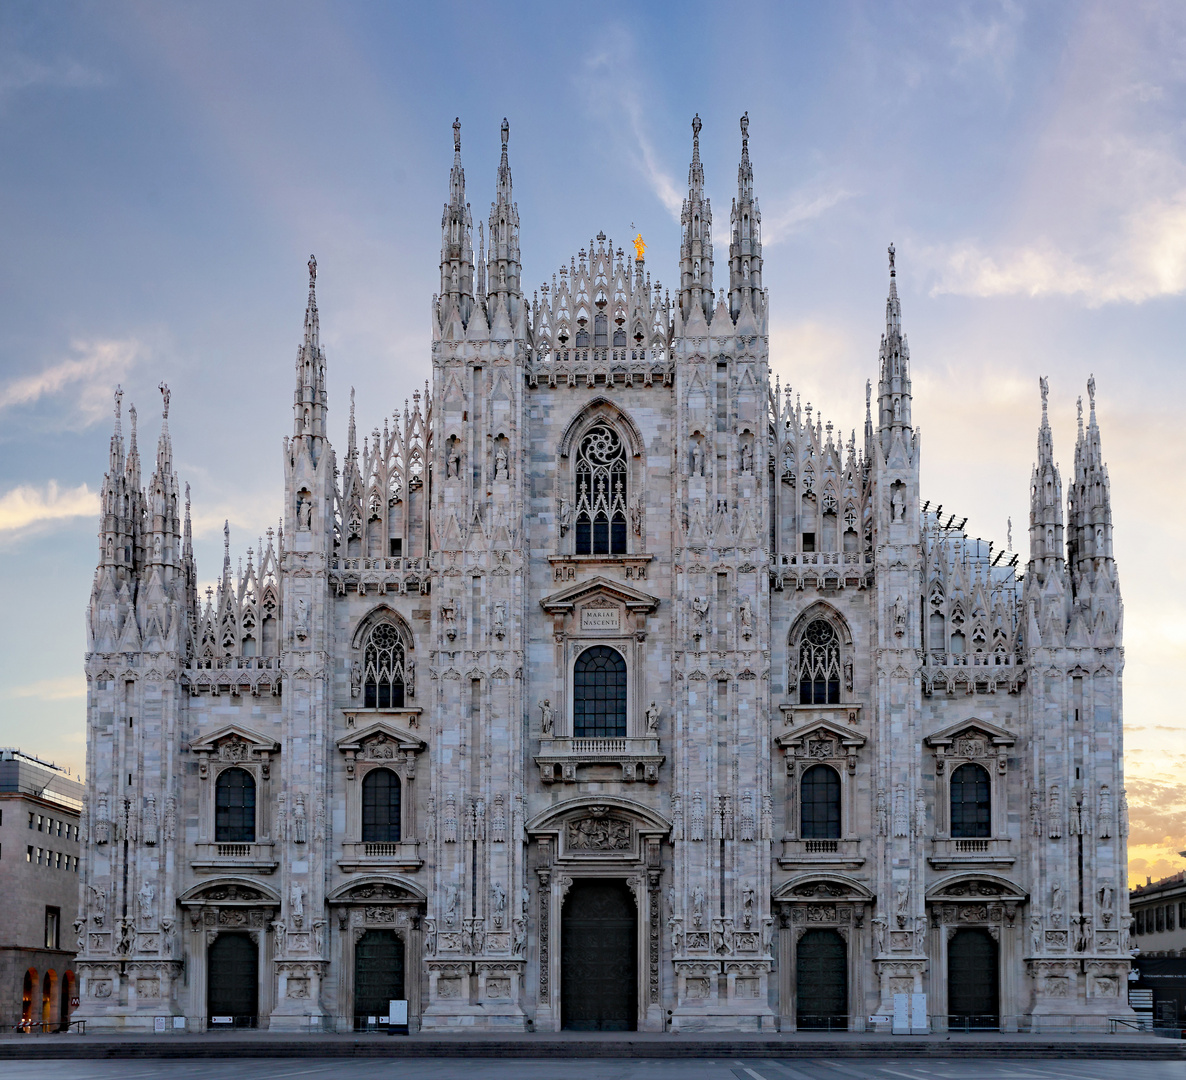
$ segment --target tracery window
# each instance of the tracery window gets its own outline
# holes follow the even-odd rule
[[[625,737],[627,733],[627,677],[625,660],[618,651],[607,646],[594,646],[584,651],[577,659],[574,670],[573,735],[578,738],[599,737]]]
[[[391,769],[380,768],[370,770],[365,776],[362,786],[362,841],[367,842],[399,842],[401,838],[401,783],[399,778]]]
[[[811,767],[803,773],[800,782],[800,818],[801,836],[805,839],[839,839],[841,835],[841,794],[840,779],[836,770],[827,765],[819,764]]]
[[[367,639],[364,654],[364,679],[365,695],[364,700],[366,708],[402,708],[404,704],[404,648],[398,632],[389,622],[381,622],[373,628]]]
[[[231,768],[221,771],[216,782],[216,800],[215,841],[219,843],[250,843],[255,841],[255,815],[256,787],[254,778],[245,769]]]
[[[627,465],[625,449],[616,431],[607,424],[597,424],[583,436],[578,450],[576,469],[576,554],[625,554],[627,543]]]
[[[802,636],[799,647],[799,674],[800,704],[838,704],[840,699],[840,677],[841,673],[840,640],[833,626],[824,619],[816,619],[807,626]]]
[[[974,763],[965,763],[954,771],[951,778],[950,808],[951,812],[951,837],[956,838],[983,838],[991,836],[991,794],[989,773],[981,766]]]

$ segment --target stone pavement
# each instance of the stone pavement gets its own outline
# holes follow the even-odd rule
[[[458,1059],[462,1058],[535,1059],[713,1059],[1003,1059],[1034,1061],[1101,1060],[1186,1060],[1186,1043],[1135,1032],[1122,1034],[1078,1033],[1043,1035],[991,1033],[900,1036],[846,1033],[802,1032],[781,1034],[659,1033],[541,1033],[511,1036],[489,1033],[420,1033],[408,1036],[322,1034],[298,1035],[258,1031],[199,1034],[48,1035],[0,1037],[0,1061],[64,1059],[224,1059],[341,1058]]]

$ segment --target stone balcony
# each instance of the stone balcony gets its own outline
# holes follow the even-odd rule
[[[840,552],[816,551],[775,553],[770,556],[769,569],[770,580],[774,589],[815,587],[833,589],[866,587],[871,584],[874,571],[872,552]]]
[[[778,858],[779,865],[785,869],[800,867],[858,868],[866,861],[862,849],[862,842],[858,839],[809,839],[783,838],[782,851]]]
[[[627,783],[642,780],[652,785],[658,781],[658,769],[666,758],[660,753],[658,738],[608,737],[579,738],[573,737],[541,738],[539,751],[535,759],[540,769],[541,780],[548,785],[558,780],[574,784],[578,779],[578,770],[584,773],[579,779],[620,780]]]
[[[419,840],[412,839],[395,842],[379,842],[375,841],[349,842],[341,844],[341,856],[338,860],[339,867],[346,873],[363,872],[414,871],[424,864],[419,852]]]
[[[971,866],[975,867],[1012,865],[1017,858],[1011,849],[1011,838],[937,838],[932,838],[932,852],[927,861],[936,869]]]
[[[200,842],[194,845],[194,856],[190,864],[194,870],[224,874],[247,872],[270,874],[276,870],[278,864],[274,850],[274,842],[269,840],[254,842]]]
[[[355,591],[362,595],[371,594],[384,595],[388,593],[426,595],[430,592],[431,560],[425,557],[333,556],[329,564],[329,582],[338,595],[344,595],[349,591]]]

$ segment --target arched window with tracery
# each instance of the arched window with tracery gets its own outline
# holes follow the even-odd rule
[[[576,554],[627,554],[627,459],[624,446],[617,432],[607,424],[601,423],[594,426],[582,437],[577,453],[575,505]]]
[[[402,708],[404,704],[404,646],[397,629],[390,622],[380,622],[372,629],[367,638],[364,653],[364,708]]]
[[[840,639],[834,627],[825,619],[816,619],[809,623],[802,635],[799,646],[799,690],[800,704],[837,704],[840,700],[841,659]]]
[[[574,670],[573,735],[578,738],[603,737],[625,737],[627,733],[627,675],[625,662],[621,654],[613,648],[598,645],[587,649],[577,658]]]

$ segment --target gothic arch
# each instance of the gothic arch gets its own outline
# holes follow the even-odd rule
[[[817,600],[811,604],[796,617],[791,626],[788,635],[788,644],[795,645],[808,625],[817,619],[822,619],[832,625],[840,637],[842,648],[852,649],[853,640],[848,622],[836,607],[824,600]]]
[[[818,897],[854,900],[871,902],[876,898],[867,886],[849,876],[830,872],[809,872],[789,880],[774,891],[772,899],[776,901],[801,901]]]
[[[386,604],[379,604],[368,612],[359,620],[351,640],[351,647],[356,650],[362,647],[368,633],[380,622],[387,621],[393,624],[400,636],[405,651],[415,651],[414,638],[411,628],[403,616]]]
[[[646,447],[640,431],[630,416],[604,396],[597,396],[571,418],[560,439],[557,451],[561,457],[568,458],[579,438],[588,428],[598,422],[608,423],[623,436],[628,446],[631,457],[641,457]]]
[[[253,878],[237,876],[221,876],[200,882],[180,896],[177,902],[181,905],[199,905],[205,903],[217,903],[221,905],[253,904],[279,907],[281,902],[279,895],[269,886]]]

